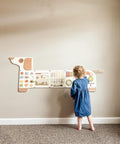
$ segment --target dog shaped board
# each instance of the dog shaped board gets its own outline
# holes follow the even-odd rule
[[[10,57],[11,62],[16,65],[19,66],[19,73],[18,92],[25,92],[30,88],[71,88],[73,80],[75,80],[75,77],[73,75],[73,71],[71,70],[52,70],[44,71],[40,70],[34,71],[33,66],[33,58],[31,57]],[[95,92],[96,90],[96,75],[93,71],[89,70],[86,70],[86,77],[87,77],[89,81],[88,88],[90,92]]]

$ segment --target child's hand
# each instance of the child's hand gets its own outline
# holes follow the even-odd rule
[[[73,100],[76,100],[74,99],[76,98],[72,97]]]

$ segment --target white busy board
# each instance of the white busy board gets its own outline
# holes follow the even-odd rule
[[[18,91],[21,92],[25,92],[29,89],[27,88],[71,88],[73,80],[75,80],[75,77],[73,75],[73,71],[71,70],[50,70],[46,71],[40,70],[34,71],[33,66],[33,58],[21,57],[11,57],[10,59],[12,63],[18,65],[20,69],[19,74],[19,86]],[[94,72],[90,70],[86,70],[86,75],[89,81],[89,86],[88,84],[89,91],[96,91],[96,74]]]

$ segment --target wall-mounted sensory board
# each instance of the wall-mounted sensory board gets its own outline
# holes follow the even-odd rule
[[[74,78],[72,70],[52,70],[44,71],[40,70],[34,71],[33,66],[33,58],[31,57],[11,57],[9,58],[13,64],[18,65],[20,69],[19,74],[19,84],[18,91],[21,92],[25,92],[30,88],[65,88],[71,88],[73,80],[75,80],[75,76]],[[86,70],[86,75],[90,82],[88,86],[89,90],[89,91],[93,92],[96,91],[96,74],[94,73],[99,73],[104,71],[100,70],[96,70],[92,71],[90,70]]]

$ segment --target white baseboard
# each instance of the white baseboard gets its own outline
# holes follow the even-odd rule
[[[33,125],[40,124],[77,124],[77,119],[76,117],[74,118],[0,118],[0,125],[31,125],[35,124]],[[120,124],[120,117],[93,117],[93,123],[96,124]],[[87,118],[85,117],[84,116],[82,123],[84,124],[88,124]]]

